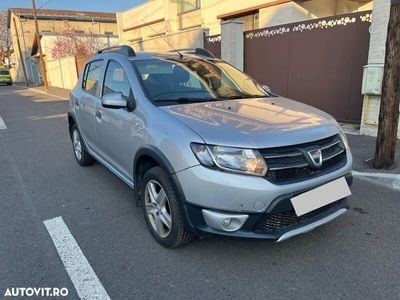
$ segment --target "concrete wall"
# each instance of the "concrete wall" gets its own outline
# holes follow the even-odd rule
[[[159,32],[169,34],[195,27],[204,27],[209,29],[209,35],[221,34],[221,21],[218,16],[235,12],[253,7],[270,3],[275,5],[259,9],[259,28],[267,27],[339,14],[371,9],[372,1],[367,4],[349,0],[312,0],[304,2],[288,1],[281,1],[278,5],[276,0],[248,0],[244,1],[234,0],[201,0],[201,9],[181,14],[178,14],[177,4],[177,0],[152,0],[117,14],[119,34],[122,43],[131,42],[141,39],[147,39],[154,36],[154,32],[148,26],[136,27],[144,24],[143,19],[149,23],[159,20],[163,20],[151,25]],[[133,27],[134,29],[128,30]]]
[[[264,4],[270,2],[275,2],[272,0],[267,1],[265,0],[256,0],[236,1],[232,1],[210,0],[202,1],[201,13],[202,21],[203,26],[209,28],[211,35],[221,34],[221,25],[220,27],[221,20],[216,17],[223,14],[224,14],[233,12],[255,6]]]
[[[306,9],[299,5],[293,2],[289,2],[287,3],[262,9],[259,12],[259,27],[261,28],[275,26],[287,23],[298,22],[308,20],[314,17],[313,15],[309,13]]]
[[[275,26],[287,23],[291,23],[304,21],[317,18],[321,18],[331,16],[361,11],[370,10],[372,9],[372,1],[368,3],[361,3],[345,0],[310,0],[312,1],[300,2],[296,2],[292,1],[278,5],[260,9],[259,27],[261,28]]]
[[[111,36],[107,37],[103,36],[83,37],[82,38],[84,41],[86,37],[91,42],[93,38],[93,44],[99,49],[104,48],[110,46],[118,45],[119,44],[119,40],[117,36]],[[51,34],[47,34],[42,36],[41,40],[41,44],[43,53],[45,56],[46,61],[55,59],[52,56],[51,51],[58,36],[58,35]]]
[[[49,86],[57,87],[67,89],[73,89],[77,82],[78,76],[76,68],[75,57],[68,57],[60,59],[54,60],[50,60],[46,62],[47,79],[48,79]]]
[[[244,25],[242,21],[230,20],[222,22],[221,27],[221,58],[229,63],[233,65],[240,70],[244,70],[244,38],[243,33]]]
[[[390,10],[390,0],[380,0],[374,2],[371,30],[368,64],[383,64],[385,61],[385,48]],[[360,130],[361,134],[375,136],[377,135],[379,113],[381,97],[379,96],[371,96],[365,95],[364,98],[362,120]],[[400,127],[399,125],[398,137],[400,138]]]
[[[51,35],[47,34],[42,36],[41,41],[42,49],[45,56],[45,63],[47,74],[47,78],[50,86],[58,87],[68,89],[72,89],[75,85],[78,79],[79,75],[77,72],[75,57],[72,56],[59,59],[52,58],[51,51],[57,38],[57,35]],[[116,37],[95,37],[98,48],[103,48],[109,46],[116,45],[119,43],[119,39]]]
[[[165,6],[166,2],[165,0],[153,0],[142,4],[137,6],[133,9],[122,12],[117,13],[117,20],[119,32],[120,39],[122,43],[133,42],[131,41],[136,40],[142,38],[148,38],[154,35],[155,33],[152,28],[156,31],[162,33],[168,32],[166,26],[164,21],[147,26],[133,29],[130,28],[140,26],[146,23],[151,23],[157,20],[164,19],[166,16]],[[129,31],[125,30],[129,29]]]
[[[208,34],[208,30],[201,28],[195,28],[191,29],[177,33],[164,35],[164,39],[157,37],[145,39],[137,42],[129,43],[134,49],[136,51],[168,51],[172,50],[171,46],[164,40],[165,39],[177,49],[182,48],[193,48],[197,47],[204,48],[204,34]]]

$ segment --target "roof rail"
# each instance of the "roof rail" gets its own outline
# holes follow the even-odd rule
[[[117,45],[119,46],[114,46],[101,49],[97,51],[98,54],[105,53],[119,53],[128,56],[136,56],[135,52],[130,46],[126,45]]]
[[[191,54],[199,55],[208,57],[213,58],[215,58],[215,56],[208,50],[201,48],[185,48],[183,49],[177,49],[169,51],[170,52],[177,52]]]

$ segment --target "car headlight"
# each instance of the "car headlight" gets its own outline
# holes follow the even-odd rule
[[[338,127],[339,134],[346,149],[350,148],[349,147],[349,145],[347,137],[343,130],[340,126],[339,124]]]
[[[239,173],[260,176],[264,176],[268,170],[265,160],[257,150],[236,148],[232,147],[216,146],[192,143],[191,146],[193,152],[201,164],[208,167],[217,167],[223,170]]]

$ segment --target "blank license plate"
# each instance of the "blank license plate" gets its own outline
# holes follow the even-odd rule
[[[324,206],[348,196],[352,194],[347,183],[346,179],[343,177],[323,185],[319,187],[304,193],[290,199],[295,210],[297,216],[300,216]]]

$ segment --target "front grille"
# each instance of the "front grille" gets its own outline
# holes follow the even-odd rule
[[[254,227],[254,231],[264,231],[266,232],[270,231],[274,231],[286,228],[294,225],[302,221],[304,218],[296,216],[295,211],[285,211],[287,212],[282,212],[274,214],[267,214],[260,219]]]
[[[283,147],[264,149],[260,151],[267,163],[268,167],[266,178],[271,181],[278,184],[285,184],[308,179],[325,174],[340,168],[346,164],[347,160],[345,147],[339,135],[335,135],[324,139],[308,143],[297,145]],[[312,167],[306,157],[306,152],[311,149],[321,149],[323,162],[321,167],[318,168]]]
[[[259,232],[275,232],[287,229],[294,226],[298,225],[303,222],[305,223],[310,222],[311,219],[339,205],[339,202],[335,202],[303,215],[298,217],[293,209],[285,211],[274,213],[267,213],[263,214],[255,224],[252,231]]]

